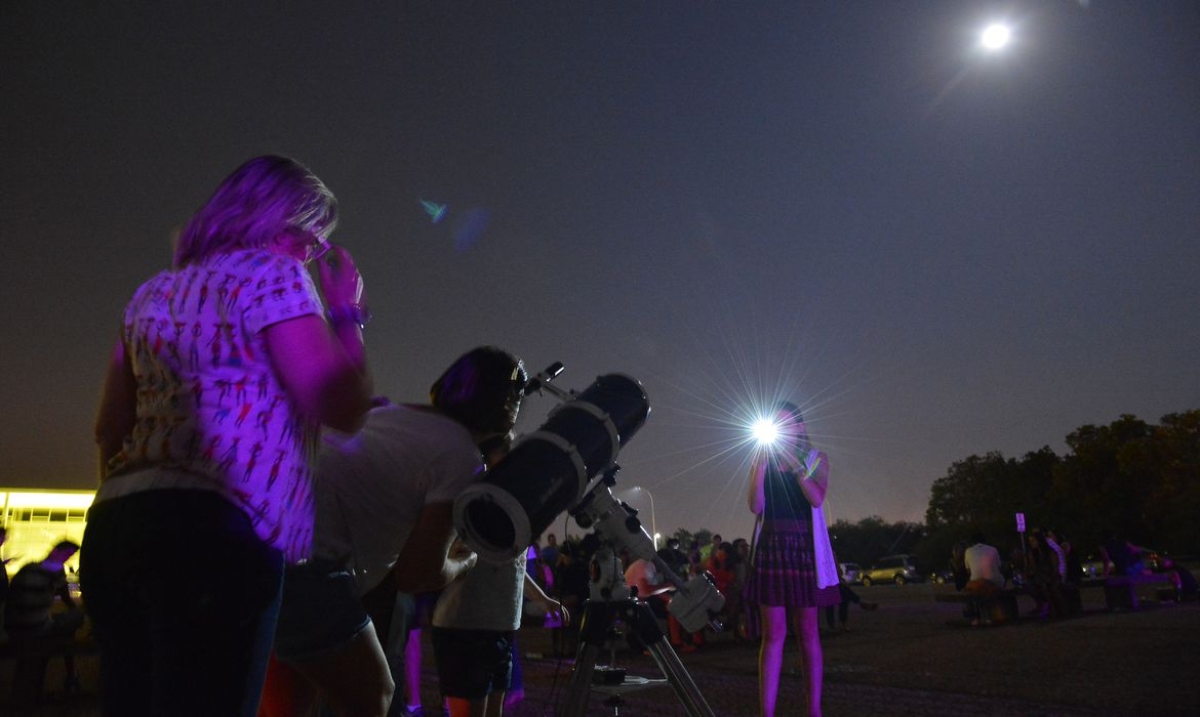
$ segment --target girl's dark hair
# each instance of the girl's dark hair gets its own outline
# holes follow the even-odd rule
[[[473,349],[457,359],[430,387],[430,402],[438,409],[476,434],[486,436],[507,434],[515,423],[524,386],[529,378],[520,359],[505,350],[492,346],[484,346]]]

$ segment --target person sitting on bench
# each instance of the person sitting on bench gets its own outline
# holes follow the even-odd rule
[[[70,641],[84,622],[84,612],[71,597],[63,564],[78,552],[80,545],[68,540],[64,540],[55,545],[43,561],[25,564],[12,579],[4,609],[4,623],[11,642],[29,645],[52,640]],[[78,692],[80,687],[72,653],[68,652],[64,658],[66,670],[64,689],[68,692]],[[56,595],[68,609],[61,612],[51,612]]]
[[[969,578],[961,592],[979,596],[982,602],[1004,587],[1005,579],[1001,570],[1001,558],[997,549],[986,543],[985,536],[980,531],[971,536],[971,544],[963,553],[963,559]],[[989,624],[993,621],[989,615],[981,613],[978,602],[971,606],[974,611],[972,625]]]

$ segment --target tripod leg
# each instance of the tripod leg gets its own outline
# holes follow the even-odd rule
[[[661,639],[657,642],[649,645],[651,654],[675,691],[681,703],[691,717],[714,717],[714,713],[705,700],[699,689],[676,654],[665,639]]]
[[[613,617],[610,603],[587,601],[584,606],[583,614],[580,624],[579,644],[574,665],[568,685],[566,702],[562,714],[568,717],[582,717],[587,707],[590,695],[596,659],[600,652]]]
[[[567,688],[567,696],[562,715],[569,717],[582,717],[586,711],[591,691],[596,658],[600,651],[599,646],[581,644]]]
[[[695,683],[659,628],[656,620],[648,605],[639,602],[633,614],[627,614],[638,636],[649,649],[659,668],[667,678],[683,706],[691,717],[714,717],[714,713],[706,702]]]

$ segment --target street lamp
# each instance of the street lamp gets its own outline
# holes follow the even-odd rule
[[[651,520],[651,531],[653,535],[655,548],[657,551],[658,547],[658,542],[660,535],[657,531],[656,526],[655,512],[653,495],[650,491],[639,486],[635,486],[630,489],[632,491],[639,491],[644,493],[650,498]]]

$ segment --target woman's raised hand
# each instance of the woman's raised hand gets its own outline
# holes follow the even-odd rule
[[[343,246],[331,244],[329,248],[317,261],[317,271],[322,293],[331,310],[354,306],[365,307],[365,286],[361,275],[350,252]]]

